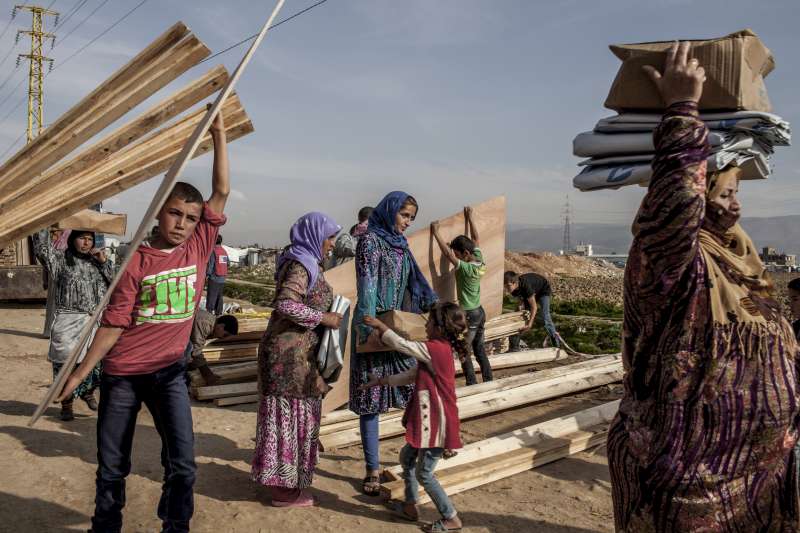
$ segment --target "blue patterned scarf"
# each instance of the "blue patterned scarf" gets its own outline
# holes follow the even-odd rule
[[[438,300],[438,297],[421,271],[413,255],[410,250],[406,236],[396,229],[395,221],[397,214],[410,195],[400,191],[394,191],[386,195],[376,207],[370,217],[367,230],[377,235],[393,248],[405,251],[409,257],[410,269],[407,287],[409,293],[411,308],[406,310],[413,312],[424,312],[434,303]]]

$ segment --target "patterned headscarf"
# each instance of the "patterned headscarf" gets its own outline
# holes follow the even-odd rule
[[[323,260],[322,253],[322,246],[325,240],[337,234],[342,228],[332,219],[326,215],[318,212],[312,212],[300,217],[290,230],[290,237],[291,245],[279,256],[276,267],[276,278],[285,263],[290,260],[294,260],[302,264],[309,274],[309,291],[314,287],[318,279],[320,271],[320,264]]]
[[[397,230],[395,222],[398,213],[410,195],[400,191],[393,191],[386,195],[376,207],[370,217],[368,224],[368,232],[374,233],[392,247],[406,252],[409,258],[410,268],[407,290],[410,292],[411,308],[407,311],[420,312],[427,310],[431,304],[438,300],[438,297],[421,271],[413,255],[410,250],[406,236]]]

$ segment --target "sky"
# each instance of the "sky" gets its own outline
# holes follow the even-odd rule
[[[403,190],[416,196],[421,206],[416,228],[487,198],[501,194],[508,197],[508,223],[514,226],[557,225],[568,194],[574,223],[629,224],[645,190],[639,187],[583,194],[571,187],[579,159],[571,154],[573,136],[613,113],[602,106],[620,62],[608,51],[608,44],[684,38],[712,38],[751,27],[774,53],[777,67],[766,80],[774,111],[793,123],[800,123],[800,54],[800,3],[796,0],[650,0],[404,0],[330,0],[270,32],[236,88],[256,132],[230,144],[232,191],[226,210],[230,220],[222,232],[228,244],[282,245],[293,221],[307,211],[323,211],[348,228],[360,206],[376,204],[387,191]],[[258,31],[272,9],[272,1],[149,0],[117,27],[60,67],[61,63],[139,3],[132,0],[56,0],[52,8],[65,14],[82,3],[75,15],[55,29],[57,46],[47,52],[56,67],[45,80],[45,123],[52,122],[176,21],[183,20],[214,53]],[[795,147],[779,149],[774,158],[775,174],[767,181],[743,183],[741,194],[745,217],[800,214],[800,153]],[[24,39],[13,49],[15,29],[30,25],[30,14],[20,12],[0,41],[0,57],[11,54],[0,67],[0,82],[12,76],[0,92],[0,126],[0,154],[25,131],[24,84],[11,91],[27,75],[24,64],[14,71],[14,53],[26,53]],[[159,177],[103,202],[108,210],[128,213],[130,238],[160,182]],[[232,72],[247,48],[241,46],[194,68],[111,126],[116,127],[220,62]],[[212,156],[204,155],[188,165],[183,178],[209,194]],[[313,4],[315,0],[287,0],[279,20]],[[13,2],[0,1],[0,32],[8,23]]]

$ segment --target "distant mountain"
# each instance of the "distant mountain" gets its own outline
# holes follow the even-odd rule
[[[780,252],[800,254],[800,215],[792,215],[777,217],[754,217],[742,219],[742,225],[752,238],[757,247],[771,246]],[[573,224],[571,231],[572,246],[580,242],[592,243],[595,254],[628,253],[631,241],[630,226],[603,224]],[[561,249],[563,240],[563,226],[533,226],[509,225],[507,232],[507,247],[512,250],[536,250],[557,252]]]

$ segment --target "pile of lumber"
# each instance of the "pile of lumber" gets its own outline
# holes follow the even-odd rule
[[[135,118],[66,160],[69,155],[128,112],[207,57],[211,51],[180,21],[170,28],[140,53],[59,118],[40,135],[0,166],[0,248],[164,172],[170,167],[206,111],[203,100],[220,90],[229,78],[223,66],[216,66]],[[229,143],[255,130],[237,96],[233,95],[225,101],[222,111]],[[206,134],[194,156],[209,152],[213,147],[210,135]]]
[[[618,410],[618,400],[572,414],[465,445],[455,457],[441,461],[437,464],[436,477],[449,496],[550,463],[604,443],[606,439],[608,426]],[[384,470],[384,477],[390,480],[382,485],[381,493],[384,498],[402,500],[404,496],[404,483],[401,477],[402,469],[398,466]],[[420,486],[419,503],[425,503],[431,500]]]
[[[459,419],[465,420],[586,390],[618,381],[622,379],[622,364],[620,355],[609,355],[591,360],[505,378],[457,389]],[[361,439],[358,417],[351,413],[335,414],[337,412],[324,416],[320,430],[320,439],[326,449],[334,449],[360,443]],[[383,439],[404,433],[401,410],[392,410],[382,415],[379,424],[379,434]]]
[[[190,373],[193,394],[196,400],[214,400],[217,406],[226,406],[257,401],[255,379],[257,375],[257,354],[261,331],[243,331],[243,320],[239,319],[240,335],[217,340],[205,347],[204,356],[214,372],[220,379],[219,383],[213,386],[205,386],[199,372]],[[541,349],[495,356],[490,357],[493,369],[508,368],[558,360],[567,356],[564,352],[553,349]],[[525,325],[523,313],[510,313],[487,321],[487,333],[492,333],[492,340],[509,335],[509,331],[516,333]],[[480,373],[478,362],[473,359],[473,367]],[[461,373],[460,365],[456,365],[459,373]],[[265,328],[267,319],[263,319]],[[249,379],[250,383],[241,383]]]

